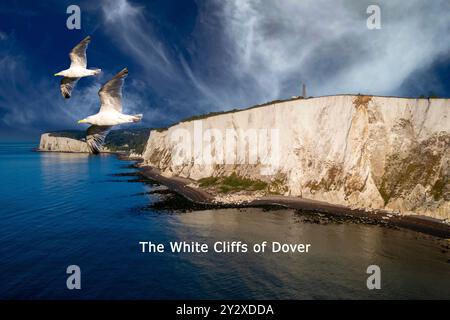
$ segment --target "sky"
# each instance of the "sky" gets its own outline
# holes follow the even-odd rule
[[[45,131],[86,128],[75,122],[99,111],[99,102],[97,93],[102,84],[125,66],[130,71],[125,83],[123,107],[125,113],[144,113],[142,127],[163,127],[195,114],[246,107],[278,99],[287,99],[301,94],[301,85],[305,82],[309,96],[340,94],[364,94],[417,97],[421,95],[450,97],[450,1],[402,0],[369,1],[361,0],[194,0],[34,1],[7,1],[0,2],[0,140],[36,139]],[[59,90],[59,80],[53,74],[69,67],[68,52],[87,35],[93,37],[87,51],[88,68],[102,68],[101,76],[80,79],[69,100],[63,100]],[[79,5],[81,12],[81,30],[69,30],[66,26],[68,5]],[[381,29],[367,29],[368,5],[379,5]]]

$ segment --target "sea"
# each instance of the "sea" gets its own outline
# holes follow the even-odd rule
[[[409,230],[356,222],[351,219],[336,220],[324,214],[304,212],[280,208],[238,208],[217,209],[189,207],[175,195],[156,183],[143,179],[131,162],[118,159],[115,155],[99,155],[35,152],[36,143],[0,143],[0,299],[257,299],[450,299],[450,241]],[[170,243],[182,242],[208,244],[209,252],[171,252]],[[214,243],[246,243],[248,252],[214,252]],[[308,252],[271,252],[273,242],[289,245],[310,244]],[[142,242],[164,245],[164,252],[142,252]],[[262,248],[265,241],[265,252],[255,252],[254,248]],[[75,281],[73,267],[77,268]]]

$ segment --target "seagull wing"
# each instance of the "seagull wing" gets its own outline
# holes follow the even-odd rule
[[[124,82],[124,80],[128,74],[128,69],[124,68],[105,84],[101,88],[98,93],[100,100],[101,105],[100,108],[100,112],[109,111],[115,111],[122,112],[122,89]]]
[[[87,63],[86,50],[88,45],[91,40],[91,36],[88,36],[84,39],[73,48],[69,55],[71,61],[71,65],[70,68],[75,67],[80,67],[85,68],[87,67]]]
[[[105,139],[110,130],[112,126],[104,126],[92,125],[87,129],[86,140],[88,146],[90,150],[93,154],[97,154],[100,152],[103,145],[105,141]]]
[[[60,87],[61,93],[63,97],[67,99],[71,97],[71,93],[76,84],[79,79],[80,78],[76,78],[64,77],[61,80]]]

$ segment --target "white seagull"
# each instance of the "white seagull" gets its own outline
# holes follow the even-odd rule
[[[98,94],[100,98],[100,109],[98,113],[78,121],[78,123],[88,123],[92,125],[87,130],[86,141],[91,152],[95,154],[99,153],[107,135],[113,126],[126,123],[137,122],[141,120],[143,116],[142,114],[128,115],[122,113],[122,89],[124,82],[124,80],[128,74],[128,69],[124,68],[110,80],[99,90]]]
[[[64,70],[54,74],[56,76],[63,76],[60,86],[61,92],[63,97],[67,99],[71,97],[71,93],[77,82],[81,77],[96,75],[100,73],[102,69],[87,69],[87,65],[86,50],[88,45],[91,40],[91,36],[88,36],[84,39],[73,48],[69,55],[71,62],[69,69]]]

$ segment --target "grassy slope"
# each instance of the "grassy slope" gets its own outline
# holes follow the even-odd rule
[[[140,128],[138,129],[120,129],[111,131],[106,138],[105,145],[109,150],[114,151],[133,151],[138,153],[142,153],[149,136],[151,129],[145,128]],[[64,131],[57,131],[49,133],[51,136],[62,137],[70,138],[80,140],[85,140],[86,132],[81,130],[68,130]]]

